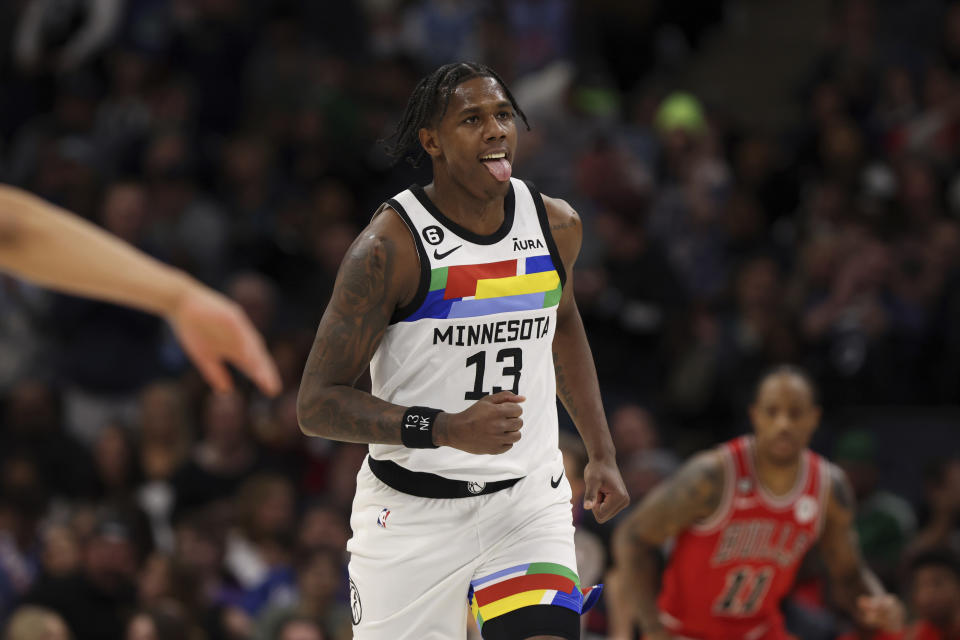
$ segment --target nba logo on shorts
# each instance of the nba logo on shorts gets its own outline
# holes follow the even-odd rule
[[[474,495],[480,494],[485,488],[485,482],[467,482],[467,491]]]
[[[386,528],[386,521],[391,512],[388,508],[383,508],[380,513],[377,520],[377,524],[382,528]]]

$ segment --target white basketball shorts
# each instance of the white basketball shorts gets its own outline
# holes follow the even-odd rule
[[[351,605],[355,640],[450,640],[466,637],[468,602],[486,640],[512,639],[544,634],[579,639],[579,618],[584,600],[576,570],[570,486],[563,474],[562,456],[558,452],[554,463],[543,466],[510,487],[487,495],[444,499],[419,497],[395,490],[373,475],[367,458],[359,473],[351,520],[353,536],[348,543]]]

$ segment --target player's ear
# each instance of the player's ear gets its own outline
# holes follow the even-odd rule
[[[420,142],[426,153],[432,157],[439,157],[441,153],[439,142],[438,130],[434,128],[430,128],[422,127],[418,133]]]

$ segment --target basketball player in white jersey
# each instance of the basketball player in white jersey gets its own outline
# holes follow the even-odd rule
[[[359,640],[446,640],[465,637],[468,599],[484,639],[579,639],[579,615],[598,593],[583,594],[576,572],[569,484],[563,476],[555,402],[558,395],[577,426],[588,450],[585,505],[603,523],[628,504],[602,407],[594,364],[572,293],[572,270],[581,242],[580,219],[566,202],[543,196],[530,184],[510,177],[517,144],[516,118],[525,118],[499,76],[483,64],[459,63],[440,67],[416,86],[396,132],[395,155],[430,156],[434,181],[425,187],[414,186],[384,203],[345,256],[304,373],[298,405],[301,428],[307,434],[371,445],[361,469],[353,507],[349,573],[355,637]],[[354,387],[370,365],[372,394]]]
[[[281,388],[280,377],[260,335],[238,305],[178,270],[163,264],[92,224],[27,192],[9,185],[0,184],[0,269],[54,290],[132,307],[162,316],[169,322],[185,351],[209,384],[218,391],[229,391],[233,385],[226,363],[234,365],[253,380],[265,394],[276,396]]]

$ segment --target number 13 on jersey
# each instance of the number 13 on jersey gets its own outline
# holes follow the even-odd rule
[[[479,351],[466,359],[466,367],[476,366],[475,378],[473,389],[467,391],[464,395],[465,400],[478,400],[488,395],[497,393],[505,389],[500,386],[494,385],[490,391],[484,390],[484,379],[486,364],[487,351]],[[520,394],[519,387],[522,365],[522,350],[518,348],[505,348],[496,353],[496,362],[503,363],[510,362],[502,368],[501,375],[505,377],[512,377],[512,386],[509,390],[516,394]]]

